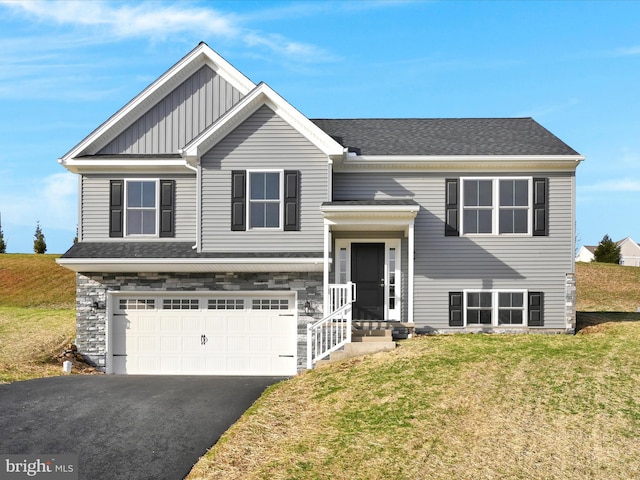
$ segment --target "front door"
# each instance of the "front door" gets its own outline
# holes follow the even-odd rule
[[[351,243],[351,281],[356,284],[356,300],[353,304],[353,320],[384,320],[384,281],[385,243]]]

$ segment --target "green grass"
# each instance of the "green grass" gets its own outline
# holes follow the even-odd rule
[[[638,478],[638,443],[640,439],[640,316],[633,315],[634,321],[607,323],[586,328],[576,335],[457,335],[422,337],[403,342],[396,351],[325,366],[272,387],[201,461],[187,478],[244,479],[408,479],[423,478],[462,479],[495,478],[546,479],[550,478],[579,479],[590,478],[623,479]]]
[[[0,383],[61,374],[61,365],[54,357],[75,335],[75,274],[55,264],[56,255],[47,255],[1,254],[0,259]]]
[[[577,266],[579,331],[576,335],[495,335],[467,334],[420,337],[403,342],[396,351],[343,361],[313,370],[271,387],[196,465],[187,479],[569,479],[620,479],[639,478],[638,446],[640,442],[640,314],[633,313],[640,304],[639,268],[591,264]]]

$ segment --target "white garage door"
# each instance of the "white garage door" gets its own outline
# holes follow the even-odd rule
[[[164,297],[138,296],[114,296],[110,334],[112,373],[129,374],[242,375],[296,375],[296,321],[295,298],[290,294],[274,296],[254,296]]]

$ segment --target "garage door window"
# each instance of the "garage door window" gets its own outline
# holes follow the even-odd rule
[[[164,299],[162,308],[165,310],[195,310],[199,309],[199,299]]]
[[[289,301],[285,299],[254,299],[252,302],[252,309],[257,310],[289,310]]]
[[[208,309],[213,310],[241,310],[245,308],[243,299],[234,299],[223,298],[219,299],[208,299]]]
[[[126,299],[119,299],[119,306],[120,310],[151,310],[155,309],[155,299],[141,299],[130,298]]]

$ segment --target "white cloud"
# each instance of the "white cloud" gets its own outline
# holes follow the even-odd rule
[[[321,48],[311,44],[293,41],[279,34],[266,33],[246,27],[245,24],[251,17],[244,18],[232,13],[224,13],[207,6],[203,7],[187,3],[168,4],[163,2],[121,3],[111,3],[99,1],[74,1],[32,2],[5,0],[0,0],[0,5],[7,7],[15,14],[48,24],[52,23],[77,29],[80,34],[76,45],[84,45],[87,37],[93,37],[91,43],[101,42],[108,43],[120,40],[141,38],[156,41],[197,37],[201,39],[210,37],[264,49],[270,53],[282,56],[289,60],[309,62],[324,62],[330,60],[331,56]]]
[[[2,186],[0,194],[0,209],[2,213],[3,225],[35,226],[36,221],[40,221],[42,227],[65,229],[70,231],[75,230],[77,221],[77,176],[67,172],[62,172],[39,178],[32,178],[21,181],[18,185],[14,182],[10,185],[6,184]]]
[[[578,191],[593,192],[640,192],[640,180],[626,179],[611,180],[603,181],[588,185],[578,187]]]
[[[534,106],[527,110],[516,113],[512,116],[519,117],[528,117],[539,118],[569,109],[581,103],[580,99],[574,98],[570,98],[565,101],[559,103]]]
[[[640,55],[640,45],[638,46],[626,47],[617,49],[614,53],[615,56],[633,56]]]

